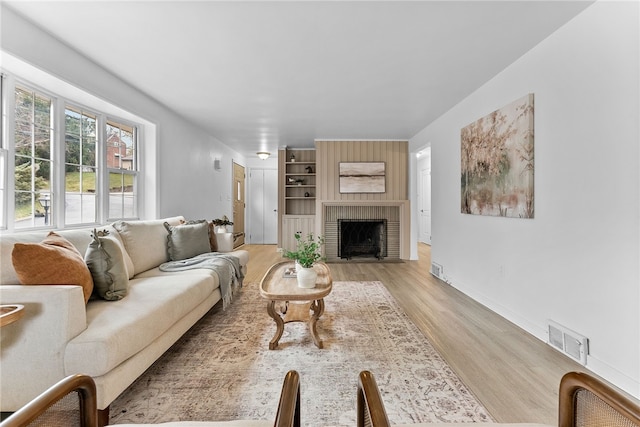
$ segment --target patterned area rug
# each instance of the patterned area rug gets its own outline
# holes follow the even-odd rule
[[[404,424],[432,422],[493,422],[492,418],[400,308],[381,282],[335,282],[332,292],[325,300],[325,312],[318,323],[318,332],[325,345],[321,350],[314,346],[305,323],[290,323],[285,325],[285,331],[276,350],[269,350],[268,345],[275,331],[275,324],[266,311],[266,301],[259,296],[258,284],[246,284],[227,311],[214,309],[204,317],[111,405],[111,423],[153,423],[183,420],[208,420],[257,419],[274,420],[283,378],[288,370],[298,370],[301,380],[301,410],[303,425],[311,427],[356,425],[356,390],[359,371],[369,370],[375,375],[391,424]]]

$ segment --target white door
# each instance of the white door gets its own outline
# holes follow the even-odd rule
[[[263,188],[264,200],[264,235],[263,244],[277,244],[278,220],[278,173],[277,169],[264,169],[264,184]]]
[[[420,187],[419,191],[420,197],[419,203],[420,213],[420,241],[424,243],[431,244],[431,181],[430,162],[426,160],[420,172]]]
[[[248,200],[249,212],[248,235],[250,244],[277,244],[277,170],[273,169],[252,169],[249,174],[249,182],[250,196]]]

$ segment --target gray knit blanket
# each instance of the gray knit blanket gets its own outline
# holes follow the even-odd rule
[[[242,271],[238,257],[229,254],[216,252],[211,252],[198,255],[188,259],[163,263],[159,267],[160,271],[172,272],[204,268],[214,270],[218,275],[224,310],[231,303],[233,296],[241,286],[244,275]]]

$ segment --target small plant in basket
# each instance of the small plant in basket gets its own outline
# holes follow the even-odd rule
[[[213,220],[212,223],[213,221],[214,226],[216,226],[218,230],[218,232],[226,232],[226,227],[234,224],[233,223],[233,222],[229,220],[227,216],[225,214],[222,218],[218,218]]]

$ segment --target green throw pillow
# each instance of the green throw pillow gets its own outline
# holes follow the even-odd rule
[[[209,237],[209,226],[206,220],[200,221],[192,221],[176,226],[172,226],[165,222],[165,227],[169,233],[167,239],[168,243],[167,247],[170,260],[174,261],[187,259],[211,251]]]
[[[108,236],[109,232],[107,230],[101,231],[93,230],[92,237],[93,239],[89,245],[85,254],[85,261],[93,278],[94,284],[94,295],[106,300],[112,301],[116,301],[125,297],[127,293],[129,280],[122,247],[115,237]]]

